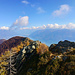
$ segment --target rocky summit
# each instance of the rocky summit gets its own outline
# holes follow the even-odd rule
[[[75,42],[71,42],[67,40],[63,41],[58,42],[57,46],[60,47],[58,46],[65,47],[71,47],[75,48]]]
[[[58,44],[51,44],[51,46],[49,48],[50,50],[55,52],[56,51],[64,53],[64,52],[69,51],[71,51],[74,47],[75,49],[75,42],[71,42],[67,40],[63,41],[59,41]]]
[[[36,48],[38,48],[39,47],[41,42],[39,41],[33,41],[30,45],[26,46],[20,51],[18,56],[18,60],[22,59],[24,56],[27,57],[28,57],[35,52],[36,52]]]

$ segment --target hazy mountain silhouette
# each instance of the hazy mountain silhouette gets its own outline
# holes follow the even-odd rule
[[[47,44],[48,45],[49,44],[50,45],[52,43],[56,43],[61,40],[66,40],[75,41],[75,30],[61,29],[62,30],[58,29],[59,30],[53,29],[46,29],[44,30],[38,30],[29,35],[29,37],[35,40],[39,40]]]

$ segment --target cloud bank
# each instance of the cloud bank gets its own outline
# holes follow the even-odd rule
[[[71,23],[70,23],[66,25],[53,24],[49,24],[41,26],[35,27],[36,26],[33,27],[29,27],[31,28],[27,27],[20,28],[20,30],[27,29],[75,29],[75,24]]]
[[[59,9],[60,10],[56,10],[53,12],[53,16],[61,16],[59,15],[67,14],[70,10],[70,6],[66,4],[62,5],[61,5]]]
[[[20,30],[24,30],[31,29],[29,30],[36,29],[34,30],[41,29],[75,29],[75,24],[71,23],[67,24],[65,25],[66,24],[62,25],[56,24],[49,24],[41,26],[35,27],[36,26],[30,27],[19,27]],[[8,30],[12,28],[10,27],[11,28],[8,27],[2,26],[4,27],[0,27],[0,30]],[[25,25],[26,25],[26,24],[25,23]],[[21,24],[21,26],[22,26],[22,25]]]

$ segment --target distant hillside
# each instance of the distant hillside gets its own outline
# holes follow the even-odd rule
[[[48,45],[53,44],[51,43],[56,43],[61,40],[64,40],[75,41],[75,30],[71,30],[65,29],[57,30],[53,29],[55,30],[51,29],[46,29],[44,30],[38,30],[34,32],[30,35],[28,36],[31,38],[35,40],[39,40],[47,44]]]
[[[5,52],[7,49],[11,49],[12,47],[16,47],[18,45],[23,41],[28,38],[17,36],[15,37],[13,37],[5,41],[1,44],[0,45],[0,54]]]
[[[5,40],[6,39],[0,39],[0,44],[2,44]]]

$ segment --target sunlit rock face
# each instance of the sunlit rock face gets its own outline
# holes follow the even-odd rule
[[[24,58],[27,57],[35,51],[36,51],[36,48],[38,48],[41,42],[39,41],[34,41],[29,45],[24,47],[20,52],[18,56],[18,60],[21,60],[24,56]]]

